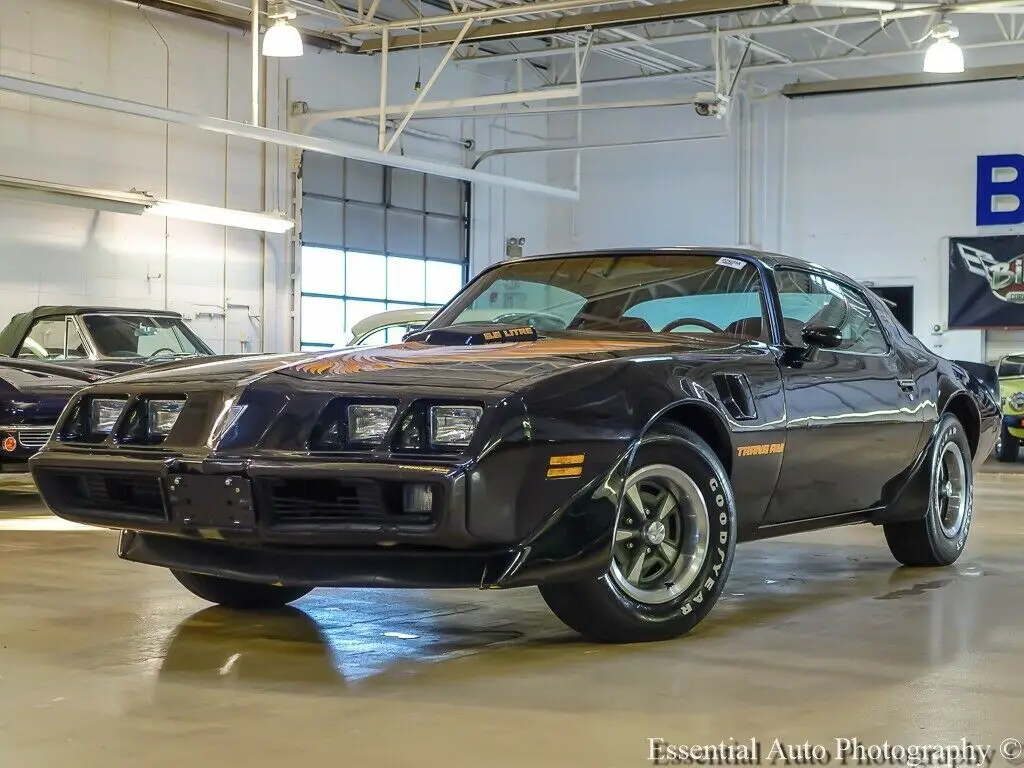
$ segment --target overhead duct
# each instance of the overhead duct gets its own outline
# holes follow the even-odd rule
[[[579,198],[579,191],[530,181],[475,171],[457,165],[382,152],[366,146],[338,140],[314,137],[208,116],[200,115],[63,87],[47,83],[0,75],[0,90],[117,112],[179,125],[186,125],[205,131],[314,152],[460,180],[520,190],[576,202]]]

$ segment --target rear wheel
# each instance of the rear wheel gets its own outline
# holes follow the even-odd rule
[[[993,450],[993,454],[997,461],[1004,462],[1013,462],[1017,460],[1019,451],[1020,443],[1018,439],[1009,433],[1007,428],[1003,426]]]
[[[597,580],[573,583],[542,585],[540,591],[547,604],[564,623],[594,641],[619,643],[665,640],[688,633],[710,612],[721,593],[731,567],[736,538],[735,507],[729,480],[721,463],[707,443],[690,430],[670,425],[646,439],[637,451],[631,470],[613,499],[620,509],[615,529],[609,572]]]
[[[883,525],[887,543],[893,556],[901,563],[908,566],[935,567],[950,565],[958,559],[966,544],[973,514],[973,468],[970,449],[963,427],[956,417],[947,412],[941,419],[932,448],[929,506],[923,519]]]
[[[269,584],[247,582],[185,571],[170,569],[175,578],[192,593],[203,599],[229,608],[245,610],[267,610],[280,608],[310,592],[312,588],[280,586]]]

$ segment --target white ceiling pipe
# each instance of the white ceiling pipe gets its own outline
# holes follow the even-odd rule
[[[659,46],[711,39],[717,34],[726,37],[733,37],[755,34],[760,35],[823,27],[827,28],[852,24],[877,24],[887,21],[928,16],[934,13],[1010,13],[1021,7],[1021,0],[996,0],[992,2],[966,3],[949,7],[936,4],[917,9],[865,14],[854,14],[769,24],[753,25],[722,29],[718,32],[711,30],[652,37],[643,45]],[[560,46],[541,49],[495,54],[464,56],[457,59],[460,63],[480,62],[488,63],[506,60],[545,58],[574,54],[574,48],[570,46]],[[639,45],[635,40],[593,43],[590,47],[596,51],[633,48]]]
[[[549,100],[578,97],[581,93],[579,86],[569,86],[522,92],[516,92],[464,98],[424,102],[414,109],[418,113],[431,113],[435,111],[478,105],[483,106],[539,100]],[[324,121],[362,117],[378,116],[380,110],[376,107],[368,107],[342,110],[312,111],[302,115],[300,119],[307,130]],[[386,112],[387,117],[407,114],[413,110],[414,104],[404,104],[387,107]]]
[[[460,166],[434,161],[384,153],[365,146],[333,139],[311,137],[280,130],[249,125],[245,123],[179,111],[15,77],[0,75],[0,91],[7,91],[157,120],[162,122],[190,126],[201,130],[335,156],[353,159],[460,180],[515,189],[571,201],[579,201],[579,191],[525,180],[478,172]]]
[[[478,118],[527,116],[541,114],[577,113],[592,111],[640,108],[674,107],[691,105],[693,101],[692,97],[678,98],[601,102],[586,104],[556,105],[488,110],[465,110],[418,116],[414,116],[413,120],[460,119],[474,119]]]

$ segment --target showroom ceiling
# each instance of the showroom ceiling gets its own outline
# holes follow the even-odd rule
[[[606,0],[532,0],[523,3],[506,0],[290,0],[298,16],[294,21],[309,44],[362,54],[379,54],[386,33],[389,52],[456,45],[453,60],[463,66],[508,66],[514,61],[549,85],[574,81],[577,56],[583,51],[582,79],[591,86],[637,81],[678,81],[699,90],[715,86],[716,60],[727,72],[741,66],[744,77],[776,89],[789,83],[920,72],[924,52],[931,40],[929,33],[944,17],[957,26],[960,44],[974,62],[989,65],[1018,63],[1024,39],[1024,0],[993,0],[967,3],[901,2],[894,0]],[[131,3],[202,16],[244,28],[250,17],[251,0],[144,0]]]

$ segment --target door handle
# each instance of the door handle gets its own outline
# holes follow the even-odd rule
[[[897,379],[897,383],[901,390],[907,393],[912,393],[916,391],[916,382],[912,379]]]

